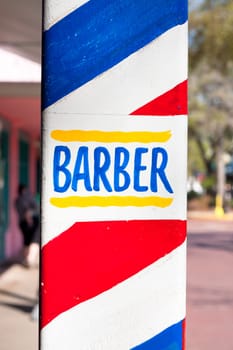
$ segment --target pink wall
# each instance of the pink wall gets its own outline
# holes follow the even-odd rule
[[[29,188],[32,193],[36,193],[36,161],[38,154],[38,147],[40,140],[40,97],[34,98],[0,97],[0,114],[1,118],[9,122],[9,198],[9,225],[5,237],[5,256],[8,258],[18,255],[22,247],[22,238],[18,226],[18,221],[17,214],[14,207],[14,202],[17,195],[17,190],[19,181],[18,177],[19,161],[19,131],[23,131],[28,134],[30,146],[29,161]]]
[[[19,144],[18,140],[19,130],[13,125],[11,129],[10,136],[10,157],[9,161],[10,165],[9,188],[9,225],[8,229],[6,233],[5,249],[6,257],[10,257],[14,256],[18,254],[22,247],[22,237],[18,227],[18,220],[17,215],[14,206],[15,199],[17,195],[18,182],[19,184],[18,175],[19,160],[18,158]],[[36,192],[36,161],[38,152],[37,149],[37,145],[32,137],[30,140],[30,148],[29,161],[30,165],[29,170],[29,176],[30,182],[29,186],[30,190],[33,194]]]
[[[22,240],[20,232],[18,228],[18,222],[16,212],[14,208],[14,202],[17,194],[18,180],[17,173],[18,175],[18,152],[19,148],[18,139],[18,129],[12,124],[10,135],[10,146],[9,144],[10,149],[9,156],[10,154],[9,165],[9,170],[10,174],[9,179],[9,226],[5,236],[6,238],[5,246],[6,252],[6,257],[10,257],[18,253],[22,245]]]

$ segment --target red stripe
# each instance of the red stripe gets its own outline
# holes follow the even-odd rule
[[[173,250],[180,245],[185,240],[186,232],[186,221],[174,220],[152,220],[144,221],[140,220],[138,221],[82,222],[76,224],[44,246],[42,250],[42,308],[43,312],[41,325],[44,326],[61,313],[73,307],[78,304],[96,296],[137,273],[141,270]]]
[[[186,320],[184,319],[182,323],[182,350],[185,350],[186,348]]]
[[[180,115],[186,115],[188,110],[187,105],[187,79],[173,88],[162,95],[156,98],[152,101],[136,110],[130,115],[155,115],[159,116]]]

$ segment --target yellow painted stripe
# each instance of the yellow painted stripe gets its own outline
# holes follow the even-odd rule
[[[71,196],[62,198],[56,197],[52,197],[49,202],[54,206],[59,208],[78,207],[108,207],[112,206],[123,207],[132,206],[137,207],[154,206],[164,208],[170,206],[173,201],[173,198],[162,197],[152,196],[147,197],[125,196],[105,196],[107,197],[99,196],[88,196],[84,197],[78,196]]]
[[[125,143],[136,142],[143,143],[162,142],[166,142],[170,139],[171,135],[171,131],[169,130],[158,132],[135,131],[133,132],[111,131],[102,131],[92,130],[88,131],[82,130],[54,130],[51,133],[51,137],[56,140],[64,142],[72,142],[76,141],[83,142],[105,142],[110,143],[116,142]]]

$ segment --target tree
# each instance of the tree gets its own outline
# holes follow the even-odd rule
[[[233,132],[233,34],[232,30],[233,26],[233,3],[230,1],[213,1],[204,1],[201,6],[201,10],[194,10],[190,17],[190,69],[189,100],[190,119],[189,120],[189,132],[190,140],[195,141],[199,149],[206,172],[207,176],[217,175],[217,183],[216,185],[218,194],[221,200],[224,195],[224,168],[223,157],[225,152],[229,152],[233,153],[232,136]],[[215,169],[213,166],[214,162],[216,165]]]
[[[232,72],[233,56],[233,35],[232,31],[233,25],[233,1],[216,1],[203,1],[202,10],[193,11],[190,16],[190,22],[189,26],[190,34],[190,63],[192,68],[196,66],[201,62],[206,62],[211,68],[216,69],[225,74]]]

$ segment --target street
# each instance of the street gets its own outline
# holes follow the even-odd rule
[[[201,220],[189,220],[188,227],[188,244],[187,293],[187,319],[186,346],[187,350],[233,350],[233,231],[233,221]],[[13,264],[0,277],[0,350],[38,350],[38,324],[30,319],[30,314],[32,307],[36,301],[38,282],[38,269],[27,269],[18,264]]]
[[[188,243],[187,306],[187,350],[233,350],[233,249],[233,221],[218,221],[190,220],[188,226]]]

